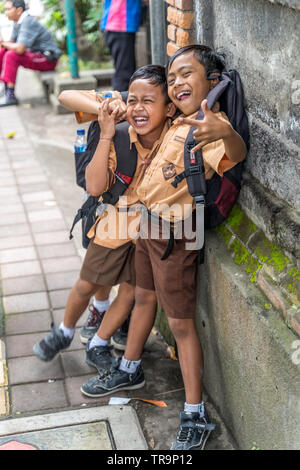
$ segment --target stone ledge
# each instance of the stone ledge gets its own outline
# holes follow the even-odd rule
[[[283,5],[296,10],[300,10],[299,0],[268,0],[270,3]]]
[[[232,210],[226,222],[217,227],[215,230],[225,243],[235,263],[243,269],[247,275],[250,282],[256,284],[264,293],[273,306],[280,311],[288,327],[291,328],[299,335],[299,327],[298,316],[300,312],[300,271],[279,247],[267,238],[261,229],[254,224],[241,209],[237,203]]]

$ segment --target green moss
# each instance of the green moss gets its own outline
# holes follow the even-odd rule
[[[262,266],[251,254],[242,244],[239,240],[235,239],[231,247],[231,248],[235,254],[234,259],[236,264],[243,267],[245,271],[248,275],[251,282],[256,282],[257,272]]]
[[[227,224],[241,240],[246,244],[252,234],[258,230],[258,228],[245,214],[239,207],[238,205],[235,205],[231,211],[227,219]]]
[[[232,237],[232,234],[225,225],[226,224],[221,224],[215,228],[215,231],[221,236],[224,241],[226,245],[227,247]]]
[[[280,273],[286,269],[291,262],[279,248],[273,243],[268,240],[262,232],[251,242],[250,247],[255,255],[259,260],[261,262],[272,266]]]

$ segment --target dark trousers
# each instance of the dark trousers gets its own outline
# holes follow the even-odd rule
[[[134,72],[136,68],[135,55],[135,33],[131,33],[110,31],[104,31],[104,37],[114,62],[115,72],[112,82],[112,86],[114,90],[123,91],[127,91],[130,77]]]

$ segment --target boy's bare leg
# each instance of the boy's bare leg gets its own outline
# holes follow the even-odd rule
[[[109,286],[98,286],[98,290],[94,293],[94,297],[95,297],[97,301],[106,301],[109,297],[111,289],[111,287]]]
[[[193,404],[199,404],[202,400],[202,385],[203,363],[203,358],[202,349],[196,329],[194,319],[182,319],[168,318],[170,327],[178,347],[178,355],[185,389],[186,399],[186,403]]]
[[[77,322],[85,310],[88,306],[90,299],[90,297],[100,290],[98,285],[83,280],[79,278],[71,290],[69,294],[65,310],[64,319],[64,323],[65,327],[70,328],[74,328]]]
[[[107,311],[97,332],[97,336],[104,340],[109,340],[114,333],[120,328],[131,312],[134,304],[135,292],[135,287],[125,282],[120,284],[118,294],[112,303]]]
[[[136,286],[135,299],[135,304],[130,321],[126,347],[124,357],[128,360],[135,361],[140,359],[143,351],[144,346],[154,324],[156,313],[157,303],[155,291],[147,290]]]

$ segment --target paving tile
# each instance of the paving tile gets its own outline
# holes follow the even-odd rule
[[[4,237],[0,238],[0,250],[8,249],[13,248],[18,248],[28,246],[33,246],[33,241],[32,236],[28,234],[29,235],[18,236],[8,237]]]
[[[50,302],[53,309],[57,309],[60,308],[65,307],[70,291],[70,289],[65,289],[61,290],[49,291]]]
[[[40,360],[34,356],[25,357],[10,359],[8,365],[8,371],[9,381],[10,385],[12,385],[50,380],[62,379],[64,375],[61,365],[61,360],[59,356],[54,359],[50,362],[44,362]]]
[[[21,357],[25,356],[29,356],[33,354],[32,349],[34,345],[38,342],[45,336],[45,332],[39,333],[19,334],[15,335],[11,335],[6,337],[6,355],[8,359]]]
[[[45,233],[55,231],[66,230],[66,224],[64,220],[60,219],[55,219],[57,220],[51,220],[45,221],[44,220],[42,224],[39,222],[32,222],[31,225],[32,231],[37,234],[38,233]]]
[[[27,184],[20,184],[18,187],[19,191],[21,195],[28,193],[34,192],[35,191],[39,192],[43,190],[51,190],[50,185],[44,182],[39,182],[41,183]]]
[[[45,276],[48,289],[49,290],[55,290],[68,288],[72,288],[75,283],[79,277],[79,272],[80,271],[76,270],[75,271],[71,271],[67,272],[59,273],[46,274]]]
[[[16,170],[22,168],[27,168],[31,169],[36,167],[41,168],[41,167],[37,161],[36,159],[31,157],[32,158],[27,158],[22,160],[14,161],[12,163],[12,168],[14,168]]]
[[[72,351],[62,352],[61,357],[65,374],[67,377],[71,377],[88,374],[94,373],[94,375],[97,375],[97,369],[90,366],[85,362],[85,350],[78,350],[76,351]]]
[[[1,238],[5,238],[19,236],[26,235],[30,234],[30,228],[28,224],[26,223],[22,223],[24,224],[5,226],[0,226],[0,247],[1,245]]]
[[[10,335],[20,335],[28,333],[40,332],[44,333],[50,331],[50,325],[52,321],[52,318],[49,310],[43,310],[45,311],[30,312],[18,314],[11,314],[5,318],[5,328],[6,338]]]
[[[3,304],[6,314],[15,313],[20,313],[48,309],[49,307],[49,303],[48,298],[46,292],[38,292],[36,293],[29,293],[17,295],[13,295],[5,297],[3,297]]]
[[[38,202],[56,199],[52,190],[46,190],[48,191],[43,191],[28,193],[22,195],[22,199],[24,203],[34,202]]]
[[[20,203],[22,202],[19,194],[18,193],[14,193],[16,194],[5,195],[5,198],[0,197],[0,208],[1,206],[5,206],[8,204],[15,204]]]
[[[47,220],[47,221],[51,220],[60,219],[62,218],[62,214],[59,208],[55,208],[51,209],[28,212],[28,217],[30,221],[30,222],[43,221]]]
[[[33,246],[31,247],[13,248],[4,250],[0,250],[0,263],[6,263],[31,260],[37,259],[37,254],[35,249]]]
[[[20,167],[14,168],[14,172],[17,177],[21,176],[34,175],[39,174],[43,174],[43,170],[42,166],[37,163],[36,164],[29,166],[24,167]]]
[[[40,201],[36,202],[34,201],[32,202],[28,202],[24,203],[27,212],[42,211],[40,210],[52,208],[58,206],[57,202],[55,200],[51,199],[51,200]]]
[[[12,413],[46,410],[49,409],[56,409],[63,408],[68,406],[68,402],[65,394],[63,380],[58,380],[60,381],[21,385],[11,386]]]
[[[6,196],[13,195],[17,195],[18,193],[18,189],[16,185],[13,186],[3,187],[0,188],[0,198],[6,198]]]
[[[0,226],[17,225],[18,223],[22,223],[20,224],[27,222],[27,220],[25,212],[20,212],[22,213],[14,214],[6,214],[5,217],[0,217]],[[1,198],[1,194],[0,196]]]
[[[63,243],[69,241],[69,231],[65,230],[59,230],[57,231],[45,233],[38,233],[34,234],[34,238],[37,245],[48,245],[52,244]]]
[[[14,176],[13,175],[4,177],[1,173],[0,182],[0,187],[3,188],[11,186],[14,186],[16,184],[16,180]]]
[[[47,181],[47,178],[44,173],[41,172],[37,174],[21,175],[17,175],[17,182],[19,185],[30,184],[38,183]]]
[[[39,261],[33,261],[27,261],[16,263],[12,263],[4,264],[0,267],[1,271],[1,275],[3,279],[8,278],[23,276],[37,274],[41,274],[41,269]]]
[[[81,261],[80,257],[76,256],[74,256],[70,257],[60,258],[60,262],[59,263],[54,259],[50,259],[42,260],[41,262],[43,269],[45,273],[64,272],[77,269],[79,270],[81,267],[82,262]]]
[[[8,214],[17,214],[23,212],[24,212],[24,208],[23,204],[19,203],[15,203],[17,204],[13,204],[1,205],[0,208],[0,215],[2,216]]]
[[[45,291],[46,289],[45,283],[43,277],[40,275],[33,276],[27,276],[14,278],[4,279],[2,282],[2,292],[3,296],[8,296],[16,294],[21,294],[35,292]]]
[[[38,249],[39,257],[42,259],[53,258],[57,258],[74,255],[78,254],[75,248],[74,243],[70,242],[68,243],[64,243],[39,246]]]

